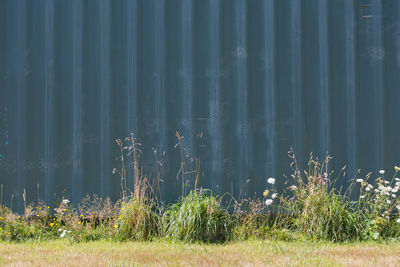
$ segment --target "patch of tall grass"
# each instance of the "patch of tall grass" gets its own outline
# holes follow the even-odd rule
[[[231,217],[221,204],[221,198],[212,194],[210,190],[199,189],[201,190],[191,190],[188,195],[183,197],[175,204],[168,208],[165,214],[166,229],[165,238],[174,239],[190,242],[202,241],[203,242],[223,242],[229,239],[231,235],[232,222]]]
[[[356,177],[347,191],[343,192],[335,187],[335,181],[328,165],[331,158],[327,156],[322,162],[311,155],[306,170],[301,170],[293,151],[290,152],[292,175],[284,181],[287,187],[284,191],[275,189],[276,178],[267,178],[263,198],[244,199],[237,201],[231,196],[230,204],[224,206],[221,196],[216,195],[210,190],[199,188],[200,161],[196,159],[195,171],[184,163],[185,158],[181,136],[177,133],[178,145],[181,155],[181,164],[178,172],[182,187],[182,195],[176,203],[171,205],[161,205],[160,172],[153,179],[140,168],[139,145],[132,134],[124,140],[116,139],[117,144],[120,149],[120,167],[112,171],[119,174],[121,185],[121,199],[113,204],[109,198],[103,199],[97,196],[87,196],[75,208],[68,199],[62,198],[56,208],[52,209],[40,200],[36,206],[27,204],[24,192],[24,212],[21,216],[0,204],[0,240],[12,241],[65,239],[80,242],[104,239],[109,240],[134,240],[143,241],[157,238],[190,242],[201,242],[212,243],[255,238],[261,239],[268,238],[294,241],[301,239],[326,240],[335,242],[392,239],[400,240],[400,178],[396,177],[400,167],[395,166],[395,175],[390,179],[386,179],[384,169],[375,178],[371,172],[362,178]],[[193,180],[192,189],[185,175],[190,173]]]
[[[362,214],[359,210],[352,207],[347,196],[341,193],[335,188],[330,176],[328,165],[330,158],[328,155],[323,162],[320,162],[311,155],[308,165],[308,171],[302,171],[300,170],[294,153],[291,153],[293,171],[292,178],[293,183],[290,187],[291,193],[281,198],[281,204],[291,216],[290,221],[293,227],[302,234],[314,239],[321,239],[335,241],[360,240],[363,227],[363,218]],[[292,198],[287,196],[292,194]]]

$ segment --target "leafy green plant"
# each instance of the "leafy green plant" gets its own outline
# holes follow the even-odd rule
[[[399,232],[400,228],[400,178],[395,177],[400,170],[400,167],[394,166],[395,172],[391,180],[386,179],[384,170],[379,170],[379,177],[371,180],[372,173],[367,174],[364,179],[360,178],[356,179],[355,182],[360,185],[359,199],[354,204],[355,208],[361,211],[364,217],[364,228],[362,233],[365,239],[392,238],[400,236]]]
[[[124,240],[128,239],[135,240],[148,240],[152,238],[158,234],[158,225],[159,219],[157,213],[153,210],[155,210],[155,205],[152,201],[144,199],[140,199],[133,197],[127,202],[122,202],[120,213],[117,223],[113,226],[118,229],[118,235],[119,239]]]
[[[292,197],[288,196],[281,198],[281,202],[292,216],[291,223],[299,232],[311,238],[335,241],[362,240],[363,218],[361,211],[351,207],[350,202],[346,196],[341,194],[334,188],[329,176],[328,165],[330,158],[328,155],[322,163],[315,159],[311,156],[308,165],[308,170],[303,172],[299,169],[294,153],[289,154],[293,160],[292,166],[294,171],[292,176],[294,183],[290,188],[292,192]]]
[[[264,202],[259,199],[244,199],[239,203],[235,202],[232,218],[234,224],[233,233],[233,238],[237,240],[244,240],[254,238],[265,238],[273,226],[274,228],[275,221],[268,206]]]
[[[191,190],[188,195],[181,198],[179,202],[170,207],[165,213],[167,226],[166,229],[166,237],[168,238],[192,242],[200,241],[205,242],[223,242],[229,239],[231,235],[231,230],[232,224],[230,216],[226,210],[221,205],[221,198],[213,195],[211,191],[201,189],[198,191]]]

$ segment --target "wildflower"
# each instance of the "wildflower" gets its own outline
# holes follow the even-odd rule
[[[383,175],[384,173],[385,175],[385,170],[379,170],[379,174]]]
[[[263,196],[266,197],[268,196],[269,192],[269,190],[267,189],[263,192]]]
[[[65,230],[64,229],[60,236],[62,239],[64,237],[67,231]]]
[[[399,218],[395,221],[398,223],[400,223],[400,218]]]
[[[267,182],[270,184],[275,184],[275,178],[268,178]]]
[[[374,189],[374,190],[377,194],[379,191],[379,189]]]
[[[275,194],[272,194],[271,198],[274,199],[277,197],[277,193],[273,193]]]
[[[68,204],[70,201],[67,199],[65,199],[61,202],[64,204]]]
[[[394,198],[398,197],[394,194],[392,194],[392,197]]]
[[[364,199],[365,197],[365,195],[363,195],[359,197],[361,198],[359,199]]]
[[[297,190],[297,186],[293,185],[289,187],[290,190],[295,191]]]
[[[400,181],[400,178],[395,177],[397,178],[395,178],[396,181]]]
[[[389,204],[391,204],[391,200],[390,201],[389,199],[385,201]]]
[[[81,224],[81,221],[79,221],[78,224]]]
[[[395,171],[400,171],[400,167],[396,166],[394,166]]]
[[[385,180],[384,182],[385,184],[389,184],[389,182]]]
[[[392,189],[392,191],[393,193],[397,193],[398,192],[398,188],[396,187]]]
[[[52,227],[53,227],[54,223],[50,223],[49,226]]]
[[[268,206],[272,204],[273,202],[273,200],[271,199],[267,199],[265,202],[266,205]]]
[[[83,214],[80,214],[80,217],[83,217]]]
[[[115,223],[114,228],[118,228],[118,225],[116,224]]]
[[[355,179],[357,180],[355,181],[360,183],[364,181],[364,180],[360,178],[361,179]]]
[[[370,184],[368,184],[365,190],[368,191],[372,190],[373,188],[374,187]]]
[[[61,227],[58,231],[59,232],[63,230]]]
[[[398,205],[400,204],[396,205],[396,207],[399,211],[400,209],[400,205]]]

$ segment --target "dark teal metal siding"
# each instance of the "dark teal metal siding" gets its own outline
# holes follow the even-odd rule
[[[192,157],[201,157],[202,172],[201,183],[220,192],[233,191],[236,196],[247,179],[252,179],[242,189],[249,194],[263,190],[267,177],[278,177],[278,186],[282,186],[289,161],[287,151],[292,145],[301,161],[306,160],[310,151],[322,156],[328,150],[334,157],[334,167],[348,166],[349,177],[339,180],[342,185],[359,167],[368,172],[391,167],[400,161],[399,109],[400,89],[400,0],[141,0],[57,1],[0,0],[0,181],[4,186],[4,200],[9,201],[14,193],[16,203],[21,206],[24,187],[30,200],[41,198],[49,202],[65,189],[68,196],[76,202],[86,193],[97,193],[115,198],[119,197],[119,178],[111,174],[118,152],[113,140],[134,132],[142,146],[141,162],[147,171],[155,170],[154,150],[163,164],[163,193],[167,200],[174,200],[180,192],[176,174],[179,168],[179,152],[175,147],[177,130],[183,135],[188,166]]]

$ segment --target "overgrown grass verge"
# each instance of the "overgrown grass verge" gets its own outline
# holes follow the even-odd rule
[[[400,167],[396,166],[393,179],[385,179],[385,170],[380,170],[376,178],[371,172],[362,178],[356,177],[347,191],[343,192],[335,187],[335,181],[328,166],[330,159],[328,155],[322,162],[311,155],[307,170],[301,170],[292,150],[289,155],[292,160],[291,165],[293,172],[289,178],[285,178],[286,189],[278,191],[275,187],[276,178],[266,178],[266,188],[261,199],[228,200],[229,205],[223,205],[222,197],[214,194],[211,190],[198,189],[200,161],[196,160],[196,168],[192,172],[184,163],[185,159],[181,136],[177,133],[182,160],[179,172],[182,183],[182,197],[174,204],[165,207],[159,199],[160,191],[159,185],[160,179],[159,172],[155,172],[157,179],[152,183],[139,167],[138,144],[132,135],[123,141],[116,139],[120,152],[121,167],[112,171],[119,174],[121,181],[121,200],[113,204],[108,198],[104,199],[94,196],[87,196],[75,208],[68,199],[62,198],[56,208],[52,209],[41,201],[35,206],[25,204],[24,214],[16,214],[6,207],[0,206],[0,240],[21,242],[29,240],[39,241],[61,239],[66,239],[72,242],[80,242],[101,240],[118,241],[146,241],[160,239],[189,242],[214,243],[251,239],[298,240],[321,240],[333,242],[347,242],[377,240],[400,240],[400,178],[396,177]],[[186,174],[193,173],[193,190],[187,190]],[[131,192],[127,181],[129,177],[133,178],[133,187]]]

